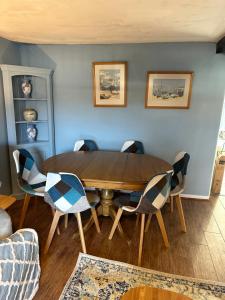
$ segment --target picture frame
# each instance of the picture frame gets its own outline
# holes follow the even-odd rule
[[[127,107],[127,62],[123,62],[92,62],[93,76],[93,102],[95,107]]]
[[[189,71],[148,71],[147,74],[146,95],[145,98],[145,108],[170,109],[187,109],[190,107],[190,103],[192,88],[192,82],[193,72]]]

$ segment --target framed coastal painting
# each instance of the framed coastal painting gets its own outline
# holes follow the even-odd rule
[[[145,99],[145,108],[155,108],[188,109],[190,105],[191,92],[192,86],[192,78],[193,72],[182,72],[164,71],[156,72],[148,72],[147,75],[146,98]]]
[[[127,62],[93,62],[93,96],[94,106],[99,107],[125,107],[127,104]]]

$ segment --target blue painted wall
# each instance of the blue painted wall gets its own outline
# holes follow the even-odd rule
[[[7,133],[6,126],[5,111],[3,90],[1,78],[0,79],[0,181],[2,182],[2,186],[0,188],[0,193],[4,194],[8,194],[11,192],[10,173],[9,163]],[[0,64],[20,64],[20,57],[18,47],[15,43],[0,38]],[[1,77],[1,71],[0,76]]]
[[[225,55],[216,55],[214,43],[183,43],[159,44],[100,45],[75,45],[71,46],[57,45],[20,45],[21,64],[33,66],[48,67],[55,69],[54,80],[54,92],[56,147],[57,153],[72,150],[74,141],[81,138],[95,139],[101,149],[119,149],[125,139],[137,139],[143,142],[147,153],[153,154],[172,162],[176,152],[180,150],[186,150],[191,156],[187,186],[185,193],[190,194],[207,196],[209,192],[217,138],[224,95],[225,85]],[[146,73],[149,70],[189,70],[194,72],[193,89],[190,110],[176,110],[144,109],[144,100],[146,84]],[[93,61],[119,61],[128,61],[128,108],[94,108],[92,102],[92,74],[91,69]]]

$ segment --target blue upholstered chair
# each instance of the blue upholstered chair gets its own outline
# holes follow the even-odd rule
[[[75,142],[74,147],[74,151],[97,151],[98,149],[98,148],[95,142],[91,140],[79,140]],[[84,189],[87,191],[92,191],[97,190],[93,187],[89,187]]]
[[[74,147],[74,151],[97,151],[98,149],[98,148],[95,142],[91,140],[79,140],[75,142]]]
[[[144,154],[144,149],[143,145],[140,141],[136,141],[130,140],[129,141],[125,141],[121,149],[121,152],[131,153]]]
[[[123,212],[126,211],[132,213],[136,213],[141,215],[141,227],[139,248],[138,265],[142,264],[141,263],[142,252],[144,231],[145,221],[145,215],[147,214],[151,216],[155,213],[158,221],[164,241],[166,248],[169,244],[163,220],[160,210],[166,202],[170,192],[172,171],[171,172],[160,174],[155,176],[150,180],[145,189],[138,199],[132,199],[133,194],[123,195],[115,199],[114,203],[119,207],[116,218],[113,225],[110,233],[109,238],[111,240],[118,225],[118,223]],[[150,223],[150,216],[147,223]],[[135,197],[137,194],[135,192]]]
[[[144,148],[142,143],[138,141],[128,140],[130,141],[125,141],[121,149],[121,152],[128,153],[144,154]],[[127,190],[120,190],[121,193],[130,193],[133,191]]]
[[[86,248],[80,213],[89,209],[91,209],[92,216],[96,226],[97,232],[100,232],[100,229],[96,212],[95,208],[99,201],[100,200],[97,194],[93,192],[88,192],[86,193],[81,182],[77,176],[73,174],[67,173],[48,173],[45,191],[45,200],[55,211],[53,221],[49,233],[45,247],[44,253],[47,253],[53,238],[60,216],[72,213],[76,216],[78,224],[83,253],[86,253]]]
[[[44,192],[46,181],[46,176],[40,173],[32,156],[27,150],[23,149],[18,149],[13,152],[13,155],[16,167],[17,177],[18,184],[21,190],[25,193],[25,197],[21,215],[19,225],[20,229],[23,225],[23,224],[28,207],[30,200],[30,196],[37,196],[44,197]]]
[[[171,210],[173,213],[173,202],[174,198],[175,198],[179,214],[180,221],[181,223],[182,231],[186,232],[187,231],[186,226],[182,204],[180,195],[184,190],[186,178],[188,164],[190,159],[190,155],[186,152],[182,151],[177,154],[173,165],[173,171],[174,171],[171,182],[170,203],[171,201]]]

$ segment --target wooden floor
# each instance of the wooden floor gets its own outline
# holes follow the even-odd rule
[[[164,247],[160,232],[155,217],[152,221],[149,232],[145,234],[144,242],[142,266],[148,268],[160,271],[194,277],[220,281],[225,282],[225,197],[213,198],[209,201],[184,199],[183,203],[187,224],[188,233],[181,233],[178,219],[178,215],[176,209],[172,215],[167,204],[164,208],[162,212],[166,226],[170,243],[170,247],[168,250]],[[43,247],[52,219],[51,211],[48,205],[44,203],[42,199],[39,199],[38,203],[30,207],[25,223],[25,227],[33,228],[37,230],[39,237],[41,253],[41,273],[40,288],[34,300],[49,299],[58,299],[65,284],[74,269],[79,251],[81,251],[81,245],[79,239],[74,240],[71,238],[73,233],[78,230],[75,217],[70,214],[68,229],[64,230],[64,223],[62,218],[60,225],[61,235],[55,235],[53,242],[46,257],[43,256]],[[131,239],[130,247],[120,236],[117,231],[111,242],[107,239],[113,222],[109,218],[99,217],[102,233],[98,234],[93,226],[85,235],[88,254],[125,262],[132,264],[137,264],[139,233],[140,227],[135,229],[135,216],[123,216],[121,222],[124,230]],[[18,201],[9,210],[15,226],[17,225],[22,202]],[[88,220],[83,218],[83,224]]]

